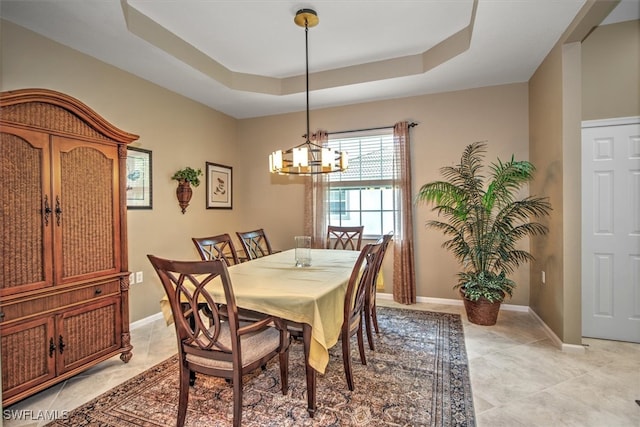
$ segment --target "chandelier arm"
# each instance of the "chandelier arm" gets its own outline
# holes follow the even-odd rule
[[[308,147],[309,150],[320,150],[323,148],[328,148],[310,141],[311,140],[308,140],[304,142],[288,149],[282,151],[287,152],[291,152],[293,149],[303,147]]]

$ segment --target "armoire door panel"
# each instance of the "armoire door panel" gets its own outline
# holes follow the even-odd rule
[[[0,204],[0,233],[2,237],[0,245],[0,296],[4,296],[51,286],[53,282],[53,263],[50,248],[52,233],[51,210],[49,138],[46,134],[3,125],[0,135]]]
[[[10,326],[0,327],[1,336],[2,360],[2,394],[3,400],[53,378],[56,376],[56,344],[54,338],[54,317],[50,315],[35,318],[25,322],[17,322]]]
[[[117,350],[121,344],[120,339],[121,335],[120,320],[120,298],[106,298],[73,310],[68,311],[59,316],[58,330],[58,345],[59,351],[58,374],[62,373],[82,365],[88,361],[107,353]]]
[[[53,137],[54,187],[54,232],[56,249],[54,253],[61,255],[55,259],[56,283],[62,283],[118,272],[120,267],[119,243],[120,239],[118,171],[118,158],[117,147],[90,143],[66,138]]]

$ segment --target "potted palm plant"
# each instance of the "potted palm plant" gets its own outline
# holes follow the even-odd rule
[[[426,183],[420,189],[416,201],[430,204],[441,219],[427,221],[426,226],[440,231],[449,238],[442,246],[451,251],[461,265],[458,283],[453,287],[460,290],[470,322],[483,325],[492,325],[496,323],[500,305],[506,295],[511,296],[516,283],[508,277],[519,265],[534,259],[529,252],[516,246],[523,237],[546,234],[548,228],[532,219],[548,215],[551,207],[546,198],[530,196],[518,198],[519,191],[533,178],[534,167],[529,161],[516,161],[512,155],[511,161],[491,163],[488,180],[483,174],[483,162],[486,151],[486,142],[475,142],[465,147],[459,165],[440,168],[444,180]]]
[[[178,181],[178,186],[176,193],[183,215],[184,214],[192,196],[191,184],[195,187],[199,186],[200,182],[199,176],[202,175],[201,169],[194,169],[190,167],[186,167],[186,168],[176,171],[171,178]]]

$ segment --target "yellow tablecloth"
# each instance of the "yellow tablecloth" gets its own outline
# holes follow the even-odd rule
[[[343,318],[344,300],[347,284],[359,251],[312,249],[311,254],[311,267],[296,268],[293,249],[229,267],[229,271],[238,307],[262,312],[296,322],[309,324],[312,328],[312,338],[310,346],[309,364],[317,371],[323,374],[329,359],[328,349],[335,345],[339,337]],[[224,301],[221,284],[214,281],[208,286],[208,290],[217,298]],[[161,302],[162,311],[168,323],[173,321],[169,303],[165,296]]]

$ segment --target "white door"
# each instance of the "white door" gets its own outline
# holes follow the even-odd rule
[[[640,342],[640,118],[628,118],[583,122],[582,137],[582,316],[583,336],[625,341]]]

